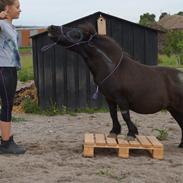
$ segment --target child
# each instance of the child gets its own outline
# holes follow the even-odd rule
[[[17,69],[20,69],[21,65],[20,64],[20,58],[18,50],[17,35],[15,28],[12,24],[13,19],[18,19],[21,11],[19,0],[0,0],[0,92],[1,104],[0,125],[1,135],[0,154],[21,154],[25,153],[25,149],[15,143],[11,134],[11,121],[13,104],[14,96],[16,91],[17,79]]]

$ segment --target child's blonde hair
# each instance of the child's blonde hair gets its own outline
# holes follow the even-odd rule
[[[0,12],[4,11],[6,6],[9,5],[13,5],[15,1],[16,0],[0,0]]]

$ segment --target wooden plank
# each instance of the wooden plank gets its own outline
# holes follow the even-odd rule
[[[94,157],[94,147],[92,147],[84,145],[84,150],[83,155],[86,157]]]
[[[123,148],[119,148],[118,156],[122,158],[128,158],[129,156],[129,148],[127,147],[121,147]]]
[[[141,136],[137,135],[136,137],[137,139],[143,147],[148,147],[146,148],[152,147],[152,145],[148,139],[144,136]]]
[[[152,143],[153,147],[159,147],[159,148],[163,147],[163,144],[159,142],[159,140],[154,136],[147,136],[148,140]]]
[[[115,138],[108,138],[107,136],[106,141],[107,141],[107,145],[112,146],[116,146],[117,144],[117,143]]]
[[[95,137],[96,145],[103,146],[105,146],[106,145],[105,136],[104,134],[95,134]]]
[[[125,147],[129,146],[129,145],[128,141],[120,138],[117,138],[118,143],[120,147]]]
[[[161,160],[162,158],[163,160],[163,153],[164,155],[163,148],[154,148],[152,154],[153,158]]]
[[[140,147],[142,145],[136,140],[132,140],[134,141],[129,141],[130,146],[135,147]]]
[[[85,145],[94,145],[95,141],[94,143],[94,135],[90,133],[86,133],[85,136],[84,141]]]

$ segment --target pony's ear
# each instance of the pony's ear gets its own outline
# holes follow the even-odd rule
[[[92,26],[94,25],[88,22],[87,22],[83,24],[80,24],[78,27],[82,29],[85,33],[87,33],[91,35],[91,34],[95,34],[96,32],[96,30],[94,26]]]
[[[96,32],[96,30],[93,24],[89,23],[87,23],[88,25],[90,35],[91,34],[95,34]]]

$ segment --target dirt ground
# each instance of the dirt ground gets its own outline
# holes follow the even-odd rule
[[[70,182],[77,183],[159,183],[183,183],[183,149],[177,148],[181,135],[179,127],[172,117],[167,112],[162,112],[152,115],[140,115],[135,113],[131,113],[132,119],[138,127],[141,135],[156,135],[156,132],[152,130],[156,128],[161,129],[167,127],[169,136],[166,141],[162,141],[165,147],[164,160],[154,160],[146,151],[138,150],[130,152],[130,157],[126,159],[119,158],[115,150],[98,149],[95,153],[95,158],[85,158],[82,156],[84,135],[86,132],[103,133],[108,134],[111,128],[111,121],[109,113],[104,113],[86,114],[82,113],[75,116],[71,116],[67,115],[50,117],[44,116],[21,114],[15,114],[15,116],[24,119],[20,122],[14,122],[13,127],[14,137],[17,143],[24,145],[27,149],[26,154],[17,156],[11,155],[0,155],[0,183],[66,183]],[[120,115],[119,118],[123,128],[122,134],[126,135],[127,131],[126,126]]]

